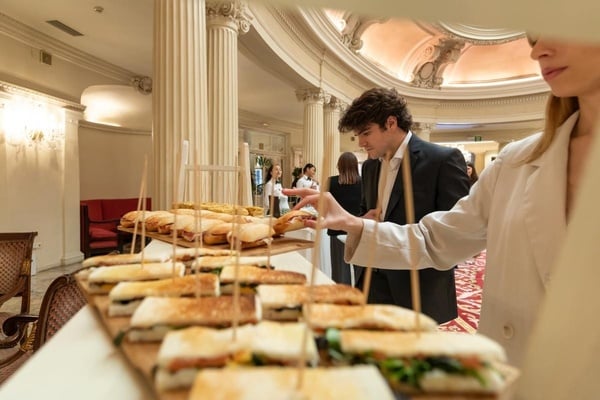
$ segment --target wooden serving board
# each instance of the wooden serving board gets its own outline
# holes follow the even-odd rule
[[[287,237],[283,236],[273,238],[270,248],[270,255],[275,255],[295,251],[306,249],[314,247],[314,241]],[[269,250],[269,247],[267,245],[258,247],[246,249],[242,249],[242,256],[265,256]],[[173,237],[170,235],[162,234],[155,232],[147,232],[145,236],[169,243],[173,244]],[[174,241],[178,246],[191,248],[195,248],[195,243],[179,238]],[[203,245],[204,248],[215,249],[230,249],[230,244],[220,244],[218,245]],[[119,225],[118,230],[134,234],[133,233],[133,229],[120,226]]]
[[[118,347],[121,351],[123,358],[138,375],[140,383],[146,387],[147,391],[153,395],[156,400],[186,400],[189,396],[189,390],[179,390],[159,392],[155,389],[153,370],[160,347],[160,342],[143,343],[130,342],[125,338]],[[506,376],[507,384],[504,391],[499,394],[434,394],[412,394],[408,395],[396,393],[394,397],[398,400],[512,400],[515,382],[519,375],[518,369],[503,364],[495,366]],[[105,329],[111,340],[118,336],[120,332],[125,331],[130,325],[130,317],[108,317],[109,299],[107,295],[90,295],[86,281],[78,277],[77,280],[87,296],[88,300],[101,324]]]

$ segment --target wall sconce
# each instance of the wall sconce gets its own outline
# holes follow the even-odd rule
[[[65,135],[64,131],[65,121],[64,111],[56,107],[52,107],[47,104],[27,98],[19,97],[15,97],[4,102],[2,109],[2,130],[6,143],[21,148],[25,146],[30,147],[34,146],[37,147],[42,146],[51,149],[58,149],[63,147]]]

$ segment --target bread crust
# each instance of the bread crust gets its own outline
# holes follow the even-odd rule
[[[238,279],[240,283],[247,284],[306,284],[306,276],[301,273],[290,271],[278,270],[249,266],[240,265],[238,272]],[[236,267],[233,265],[223,267],[220,276],[220,280],[221,284],[233,283],[234,281]]]
[[[314,219],[315,215],[307,211],[301,210],[293,210],[283,215],[277,219],[273,226],[275,233],[279,235],[285,232],[302,229],[304,228],[304,221],[308,219]]]
[[[308,302],[311,297],[314,303],[354,304],[364,304],[364,297],[362,293],[359,289],[346,285],[338,284],[332,285],[317,285],[313,286],[297,285],[258,285],[257,292],[260,297],[263,308],[272,308],[295,307]]]

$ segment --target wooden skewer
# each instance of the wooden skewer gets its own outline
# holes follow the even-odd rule
[[[417,268],[417,263],[415,249],[417,248],[411,235],[409,235],[410,262],[411,270],[410,268],[411,287],[413,308],[415,312],[415,327],[418,335],[420,335],[420,323],[421,303],[419,275]],[[408,153],[408,145],[402,158],[402,166],[406,220],[407,224],[413,224],[415,221],[414,204],[414,200],[409,151]]]
[[[307,348],[307,342],[311,324],[311,317],[312,305],[314,301],[314,295],[313,291],[315,282],[317,268],[319,267],[319,258],[321,243],[321,229],[322,219],[318,216],[315,229],[315,244],[313,249],[311,274],[309,282],[307,303],[305,305],[304,321],[306,325],[302,336],[301,351],[300,357],[298,363],[298,376],[296,390],[298,393],[303,386],[304,372],[306,368]],[[321,189],[317,206],[317,215],[321,216],[324,208],[324,198],[323,194],[329,190],[329,180],[325,174],[330,170],[330,159],[323,157],[321,176]],[[329,137],[326,148],[330,148],[333,146],[332,139]]]
[[[273,227],[274,223],[273,210],[274,212],[274,198],[275,184],[273,184],[271,188],[271,190],[269,202],[269,228],[268,232],[270,233]],[[270,269],[271,267],[271,260],[272,244],[272,240],[268,240],[267,243],[267,268]]]
[[[140,184],[140,188],[134,224],[134,230],[130,252],[130,254],[134,254],[135,250],[136,239],[139,221],[139,213],[142,208],[142,201],[144,205],[142,216],[142,230],[145,234],[144,226],[145,228],[145,220],[144,216],[145,212],[145,202],[143,202],[144,197],[146,192],[147,170],[148,158],[146,154],[145,158],[141,181]],[[143,262],[143,249],[142,247],[142,264]],[[145,240],[145,238],[142,239]]]
[[[201,207],[200,208],[201,200],[201,192],[202,174],[199,168],[198,157],[198,152],[194,150],[194,171],[193,175],[194,189],[194,195],[195,201],[191,201],[194,206],[195,225],[194,249],[194,258],[196,265],[196,270],[194,271],[196,279],[195,292],[195,297],[198,298],[201,296],[201,286],[199,274],[198,258],[199,254],[199,246],[202,247],[202,233],[198,234],[198,229],[202,226]]]

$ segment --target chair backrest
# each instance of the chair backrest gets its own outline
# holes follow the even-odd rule
[[[18,233],[0,233],[0,306],[9,299],[16,296],[21,296],[21,313],[28,313],[30,304],[31,276],[31,264],[34,239],[38,232],[20,232]]]
[[[58,277],[50,284],[43,298],[36,330],[35,341],[33,347],[35,352],[49,339],[84,306],[87,302],[86,298],[76,281],[74,274],[66,274]]]

